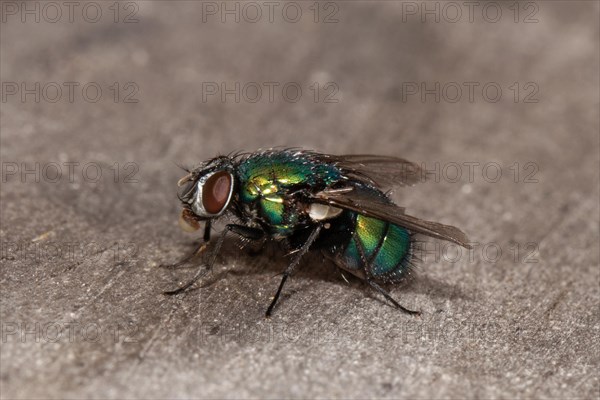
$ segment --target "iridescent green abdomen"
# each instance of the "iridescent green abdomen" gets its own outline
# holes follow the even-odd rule
[[[256,212],[256,219],[275,234],[286,235],[291,234],[300,222],[300,213],[293,201],[294,192],[301,188],[322,189],[335,182],[341,178],[341,173],[334,165],[313,161],[307,153],[295,153],[287,151],[269,152],[255,154],[240,163],[238,170],[238,180],[240,184],[238,192],[240,202],[249,210]]]
[[[388,222],[358,214],[352,213],[355,221],[355,229],[346,247],[339,256],[339,260],[352,272],[360,272],[363,268],[363,255],[368,264],[371,276],[377,279],[385,281],[396,281],[400,279],[410,266],[412,254],[412,242],[411,233],[406,229]]]

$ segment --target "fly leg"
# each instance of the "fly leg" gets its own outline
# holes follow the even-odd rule
[[[266,317],[270,317],[272,313],[273,309],[279,298],[284,285],[287,279],[298,265],[302,257],[309,249],[316,239],[322,227],[321,225],[317,225],[311,233],[306,241],[299,249],[294,255],[293,259],[283,273],[283,276],[277,291],[273,299],[266,312]]]
[[[236,233],[243,237],[253,240],[261,239],[264,235],[264,232],[260,229],[234,224],[228,224],[217,239],[215,246],[211,253],[206,269],[200,267],[192,279],[182,286],[174,290],[162,292],[165,294],[170,295],[176,295],[186,290],[194,284],[199,279],[211,271],[226,236],[230,232]],[[210,240],[210,233],[207,234],[205,229],[205,240],[208,236]],[[206,248],[206,242],[202,245]]]
[[[188,255],[179,261],[173,264],[160,265],[160,267],[166,268],[173,269],[177,268],[187,263],[194,258],[201,254],[207,248],[207,244],[210,240],[211,232],[211,221],[209,220],[206,224],[203,237],[203,241],[198,248]]]
[[[391,297],[391,295],[369,277],[367,277],[367,282],[369,285],[380,293],[397,308],[406,313],[413,315],[420,315],[421,313],[420,311],[416,311],[410,310],[404,307]]]
[[[374,256],[370,260],[366,257],[364,249],[362,242],[358,239],[354,239],[360,254],[362,260],[363,270],[367,283],[374,289],[382,295],[395,306],[395,307],[404,312],[411,315],[419,315],[422,313],[420,311],[416,311],[410,310],[406,308],[401,305],[384,289],[380,285],[375,282],[371,273],[372,264],[377,253],[378,249],[374,250]]]

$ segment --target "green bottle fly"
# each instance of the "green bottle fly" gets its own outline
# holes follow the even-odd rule
[[[198,271],[193,279],[181,288],[165,293],[176,294],[188,288],[211,269],[227,233],[232,232],[251,240],[259,240],[269,237],[284,241],[295,251],[266,314],[270,316],[287,279],[308,250],[320,250],[341,268],[361,278],[398,308],[411,314],[418,313],[402,307],[381,287],[379,283],[396,282],[402,279],[413,264],[415,234],[422,234],[454,243],[469,248],[468,239],[462,231],[454,227],[424,220],[405,214],[404,209],[394,204],[383,190],[394,185],[410,186],[424,178],[418,165],[400,158],[369,155],[328,155],[305,150],[285,149],[270,149],[256,152],[217,157],[188,172],[179,182],[180,190],[179,197],[184,207],[180,221],[185,230],[197,230],[205,221],[204,240],[209,243],[211,234],[211,221],[229,212],[237,219],[237,223],[228,224],[217,240],[206,268]],[[192,256],[203,251],[207,247],[205,242]]]

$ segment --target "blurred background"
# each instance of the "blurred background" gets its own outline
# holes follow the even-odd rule
[[[599,3],[584,1],[437,2],[365,1],[226,2],[156,1],[88,2],[2,1],[0,39],[2,188],[1,192],[1,398],[253,398],[262,397],[381,398],[493,398],[524,397],[589,398],[598,397],[599,325]],[[313,255],[289,283],[273,318],[266,320],[263,315],[288,259],[276,245],[257,255],[240,252],[233,238],[218,259],[212,286],[170,298],[160,294],[192,276],[195,268],[160,269],[193,249],[198,237],[179,230],[176,180],[183,175],[178,165],[192,166],[215,155],[274,146],[297,146],[334,154],[367,153],[399,156],[419,163],[434,175],[430,182],[394,192],[394,200],[415,216],[461,227],[476,244],[470,253],[434,241],[411,282],[390,290],[403,305],[424,311],[420,319],[398,313],[356,280],[345,281],[332,264]]]

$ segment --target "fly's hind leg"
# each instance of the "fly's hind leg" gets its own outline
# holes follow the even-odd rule
[[[413,315],[420,315],[421,313],[420,311],[416,311],[410,310],[406,308],[401,305],[386,291],[369,277],[366,278],[367,282],[370,286],[381,294],[397,308],[406,313]]]
[[[194,284],[200,278],[212,271],[212,268],[226,236],[230,232],[236,233],[241,236],[253,240],[259,240],[264,236],[264,232],[260,229],[234,224],[228,224],[221,233],[217,240],[208,262],[205,268],[200,267],[192,279],[182,286],[174,290],[162,292],[167,295],[176,295],[186,290]],[[208,242],[205,242],[198,251],[203,251]],[[207,236],[205,230],[205,240]],[[196,255],[194,254],[190,259]]]
[[[401,305],[384,289],[380,285],[375,282],[371,273],[372,264],[375,257],[370,260],[366,257],[365,253],[364,248],[360,240],[355,240],[358,249],[361,257],[362,263],[362,268],[365,275],[365,279],[369,286],[374,289],[382,295],[389,301],[398,309],[408,314],[413,315],[419,315],[422,313],[419,311],[414,311],[406,308]],[[374,255],[376,255],[379,249],[374,249]]]

